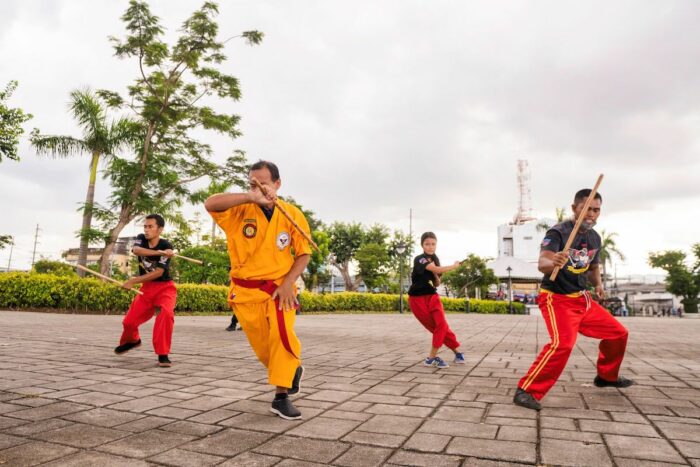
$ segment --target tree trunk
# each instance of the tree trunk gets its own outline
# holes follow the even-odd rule
[[[131,221],[134,217],[128,207],[123,206],[120,215],[119,220],[116,226],[110,230],[105,246],[100,259],[100,270],[101,274],[111,277],[110,258],[121,232]]]
[[[97,171],[100,154],[95,150],[92,155],[90,175],[89,183],[86,198],[83,215],[82,226],[80,234],[80,242],[78,260],[78,264],[82,266],[87,266],[87,254],[89,246],[87,231],[91,226],[91,221],[93,212],[94,198]],[[84,271],[79,269],[78,272],[79,277],[84,277],[86,273]]]
[[[349,273],[349,265],[347,262],[342,264],[336,265],[337,268],[340,272],[344,282],[346,291],[356,291],[357,289],[353,282],[353,281]]]

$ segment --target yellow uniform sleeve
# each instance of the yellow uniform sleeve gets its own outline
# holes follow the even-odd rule
[[[243,205],[239,205],[230,208],[224,211],[217,212],[209,211],[208,212],[220,228],[226,233],[230,232],[235,226],[231,225],[238,221],[238,215],[239,211]]]
[[[310,244],[296,228],[291,228],[292,245],[296,256],[299,256],[312,253]],[[301,211],[295,208],[292,216],[295,221],[301,228],[304,232],[311,236],[311,233],[309,225],[305,217]]]

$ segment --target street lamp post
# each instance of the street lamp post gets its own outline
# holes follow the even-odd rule
[[[509,310],[509,314],[513,314],[512,301],[512,284],[511,275],[512,269],[509,265],[506,270],[507,270],[508,274],[508,290]]]
[[[402,256],[406,249],[406,245],[402,243],[396,244],[395,250],[399,259],[399,293],[400,297],[399,304],[399,312],[403,314],[403,281],[402,283],[403,275],[403,260]]]

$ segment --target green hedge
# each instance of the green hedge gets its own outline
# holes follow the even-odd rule
[[[111,284],[104,283],[96,279],[33,273],[1,273],[0,278],[0,308],[42,308],[72,310],[79,312],[127,311],[134,294]],[[318,294],[303,292],[301,296],[303,311],[310,312],[332,312],[353,311],[394,312],[399,310],[399,300],[398,295],[358,293],[347,292],[330,294]],[[226,286],[192,284],[178,284],[177,312],[228,312]],[[483,300],[471,300],[471,311],[479,313],[508,313],[508,303]],[[462,312],[466,309],[464,299],[441,298],[446,311]],[[517,312],[522,312],[524,305],[517,303],[512,304]],[[407,297],[404,296],[404,308],[408,310]]]

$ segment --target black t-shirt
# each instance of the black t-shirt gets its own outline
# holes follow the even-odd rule
[[[418,296],[436,294],[437,292],[435,285],[435,274],[425,268],[433,262],[436,266],[440,266],[439,258],[435,255],[429,255],[425,253],[415,257],[411,277],[412,284],[407,293],[411,296]]]
[[[170,258],[166,256],[154,255],[156,256],[137,256],[139,265],[139,275],[144,275],[148,273],[153,272],[156,268],[160,268],[164,270],[163,274],[159,278],[152,280],[155,282],[164,282],[172,280],[169,273]],[[139,234],[132,248],[134,247],[138,247],[155,250],[160,250],[173,249],[173,248],[170,242],[164,239],[160,238],[156,246],[154,247],[149,246],[149,242],[146,238],[144,234]]]
[[[585,290],[587,285],[586,274],[591,264],[599,264],[599,254],[601,243],[601,239],[598,233],[593,230],[583,232],[579,231],[569,249],[569,261],[559,272],[555,281],[551,281],[548,274],[544,276],[542,283],[543,288],[552,292],[560,294],[569,294]],[[574,222],[570,220],[556,225],[548,230],[541,244],[541,250],[557,252],[562,251],[574,227]]]

